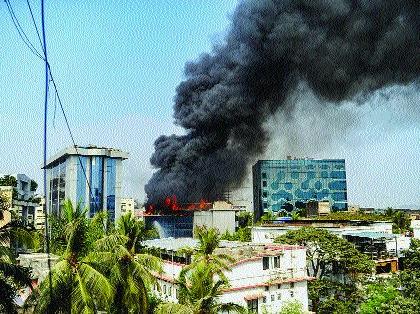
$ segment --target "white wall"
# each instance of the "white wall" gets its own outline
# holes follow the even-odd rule
[[[294,249],[286,249],[279,251],[272,251],[273,256],[268,256],[269,260],[269,268],[264,270],[262,256],[256,256],[243,262],[238,263],[233,265],[231,271],[225,273],[230,283],[230,288],[219,298],[222,303],[231,302],[247,307],[247,299],[251,296],[258,296],[258,313],[264,313],[264,308],[270,312],[279,311],[282,305],[292,300],[297,300],[302,303],[304,308],[308,309],[308,299],[306,269],[306,250],[301,248]],[[155,288],[154,292],[166,301],[176,302],[176,285],[168,280],[157,279],[161,289]],[[173,263],[165,261],[163,267],[164,273],[162,277],[177,278],[182,268],[181,264]],[[274,256],[280,256],[280,268],[274,268]],[[273,280],[281,280],[277,282],[273,282]],[[289,281],[297,281],[293,283]]]

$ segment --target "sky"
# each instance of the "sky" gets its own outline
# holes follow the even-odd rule
[[[213,44],[222,43],[237,1],[215,0],[96,1],[47,1],[45,6],[48,58],[77,144],[102,146],[119,148],[130,153],[129,159],[124,162],[123,191],[126,196],[144,200],[144,186],[154,171],[149,162],[155,139],[162,134],[179,133],[183,131],[173,125],[172,109],[176,86],[182,81],[185,62],[197,59],[203,53],[211,51]],[[266,125],[273,137],[262,159],[281,159],[290,154],[300,157],[329,158],[346,158],[349,202],[368,207],[380,207],[420,206],[420,93],[417,85],[391,87],[377,92],[362,103],[327,104],[321,107],[318,99],[304,88],[298,91],[295,100],[296,109],[291,117],[274,116]],[[19,37],[8,14],[6,3],[0,4],[0,173],[24,173],[33,178],[42,185],[44,80],[44,62],[32,54]],[[62,116],[51,92],[48,115],[48,156],[72,144]],[[21,25],[34,45],[40,47],[25,1],[10,0]],[[36,20],[40,24],[40,4],[31,0]],[[244,186],[250,186],[251,182],[244,182]]]

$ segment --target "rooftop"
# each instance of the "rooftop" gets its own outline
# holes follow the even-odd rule
[[[238,262],[252,258],[259,258],[263,256],[269,256],[278,254],[279,251],[304,249],[303,247],[295,245],[273,244],[260,244],[249,242],[230,241],[222,240],[219,246],[216,250],[216,253],[222,253],[227,254],[234,258],[236,262]],[[198,240],[191,238],[174,238],[171,237],[167,238],[163,238],[143,241],[143,245],[150,248],[154,248],[170,252],[175,252],[185,248],[196,248],[199,244]]]
[[[70,155],[91,156],[104,156],[112,158],[118,158],[123,160],[128,159],[129,155],[127,152],[123,152],[122,150],[114,148],[100,147],[93,145],[87,146],[71,146],[64,149],[59,152],[48,159],[46,168],[49,168],[53,164],[60,160],[65,158]]]

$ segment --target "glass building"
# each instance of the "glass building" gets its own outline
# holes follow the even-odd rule
[[[63,204],[66,199],[70,199],[75,204],[80,204],[81,207],[87,207],[89,217],[92,217],[96,212],[107,210],[109,217],[113,222],[121,214],[119,213],[121,194],[121,175],[122,161],[128,158],[128,154],[119,150],[111,148],[99,148],[95,146],[88,147],[71,147],[66,149],[50,159],[47,163],[47,207],[48,213],[52,213],[57,215],[61,214]]]
[[[260,160],[253,167],[253,189],[255,218],[257,219],[265,212],[270,211],[277,212],[289,209],[303,206],[306,202],[311,200],[320,201],[328,200],[330,202],[332,211],[340,211],[347,210],[347,191],[345,161],[344,159],[327,159],[323,160],[305,159],[287,159],[285,160]]]

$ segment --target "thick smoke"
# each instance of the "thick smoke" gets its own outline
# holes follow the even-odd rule
[[[223,191],[233,186],[238,186],[246,176],[247,165],[263,153],[269,140],[269,135],[264,125],[271,116],[280,110],[284,111],[293,110],[285,101],[303,81],[318,98],[327,102],[339,103],[345,100],[362,99],[377,89],[396,84],[418,83],[420,68],[420,2],[416,0],[395,1],[391,0],[260,0],[256,1],[242,1],[234,12],[231,28],[223,45],[215,47],[212,53],[203,55],[198,61],[189,63],[185,67],[186,80],[178,86],[174,109],[175,123],[186,129],[186,135],[160,136],[155,143],[155,151],[151,159],[152,165],[158,169],[145,187],[149,202],[159,203],[168,195],[176,195],[181,202],[195,202],[202,198],[211,200],[219,197]]]

